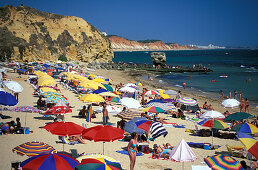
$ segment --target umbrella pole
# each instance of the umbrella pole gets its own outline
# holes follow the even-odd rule
[[[63,153],[64,151],[64,142],[63,144]]]
[[[212,147],[213,145],[213,130],[211,128],[212,134]]]
[[[26,127],[26,121],[27,117],[27,113],[26,111],[25,118],[25,123],[24,127]]]
[[[182,170],[184,170],[184,161],[182,164]]]
[[[104,154],[104,143],[106,142],[103,142],[103,156]]]

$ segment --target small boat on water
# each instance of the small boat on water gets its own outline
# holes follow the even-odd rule
[[[225,75],[220,75],[219,77],[223,78],[227,78],[229,76]]]

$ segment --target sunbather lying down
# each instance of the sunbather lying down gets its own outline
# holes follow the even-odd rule
[[[155,144],[153,146],[154,150],[153,148],[153,156],[160,158],[163,158],[168,159],[169,157],[169,155],[173,147],[168,143],[164,144],[163,143],[164,148]]]
[[[59,136],[59,138],[63,143],[71,145],[78,144],[80,143],[85,144],[84,140],[82,140],[82,139],[79,135],[75,135],[73,136],[68,136],[70,137],[63,136]]]

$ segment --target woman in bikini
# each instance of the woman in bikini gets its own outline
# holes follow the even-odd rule
[[[240,112],[244,112],[245,106],[245,101],[243,97],[241,100]]]
[[[131,135],[133,139],[129,140],[131,141],[129,142],[127,147],[130,160],[130,170],[133,170],[135,165],[136,159],[136,153],[138,152],[137,149],[137,140],[138,136],[136,132],[133,132]]]
[[[246,97],[245,104],[245,112],[246,112],[249,113],[249,101]],[[247,111],[248,111],[248,112],[247,112]]]

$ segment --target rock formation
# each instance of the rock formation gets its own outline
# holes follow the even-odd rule
[[[38,11],[38,10],[28,7],[20,6],[16,7],[10,6],[0,7],[0,61],[16,60],[17,61],[43,61],[47,60],[51,61],[55,61],[59,58],[70,60],[78,60],[86,62],[98,61],[99,62],[108,62],[112,61],[113,55],[113,51],[111,48],[110,42],[108,38],[101,34],[99,30],[81,18],[70,16],[66,16]]]
[[[172,43],[170,43],[166,44],[161,41],[157,40],[152,42],[153,41],[147,42],[149,41],[144,42],[140,42],[128,40],[124,38],[117,36],[109,36],[109,40],[111,41],[111,46],[113,50],[118,51],[132,51],[151,50],[158,50],[156,51],[165,50],[182,50],[193,49],[195,48],[184,45],[180,45]]]
[[[161,66],[162,67],[166,65],[166,54],[163,52],[152,52],[151,55],[152,60],[154,65],[157,66]]]

